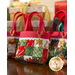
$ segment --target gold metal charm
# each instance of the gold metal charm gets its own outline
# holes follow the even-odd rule
[[[63,40],[59,41],[59,45],[60,47],[64,47],[65,43],[66,42],[62,39]]]
[[[39,47],[43,47],[40,45],[43,44],[43,40],[40,39],[40,36],[38,40],[35,40],[38,42],[35,44],[39,44]]]
[[[62,35],[62,39],[63,40],[59,41],[59,45],[60,47],[64,47],[66,42],[64,40],[65,35],[66,36],[67,32],[66,33],[64,36],[62,31],[61,37]]]
[[[15,31],[13,31],[12,35],[10,30],[11,38],[10,37],[8,41],[13,42],[16,40],[14,38],[13,35]]]
[[[36,44],[39,44],[39,47],[43,47],[40,45],[43,44],[43,40],[40,39],[40,38],[41,34],[42,36],[43,30],[40,35],[38,32],[37,30],[37,33],[39,37],[39,38],[37,41],[36,39]]]

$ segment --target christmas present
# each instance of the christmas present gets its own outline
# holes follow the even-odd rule
[[[31,21],[34,31],[36,29],[37,30],[39,26],[39,19],[38,21],[37,20]],[[13,21],[7,21],[7,31],[13,30],[12,29],[12,27]],[[44,24],[46,29],[48,28],[48,21],[44,20]],[[17,25],[18,21],[16,21],[16,23],[17,31],[21,30],[19,26]]]
[[[47,33],[45,30],[44,23],[42,17],[39,12],[35,12],[37,11],[30,13],[28,17],[24,31],[21,31],[19,42],[18,48],[16,54],[15,59],[19,60],[21,58],[18,58],[18,55],[21,55],[24,59],[24,61],[29,62],[41,64],[47,63],[46,62],[48,54],[48,52],[50,41],[50,33]],[[33,28],[31,27],[32,25],[31,26],[31,21],[30,21],[33,16],[35,15],[38,14],[36,15],[40,17],[40,21],[38,29],[38,31],[33,31]]]
[[[50,28],[50,33],[51,33],[51,43],[50,43],[50,51],[52,53],[53,56],[57,56],[60,57],[60,58],[65,59],[65,55],[67,50],[67,45],[66,44],[67,44],[67,15],[65,11],[59,11],[55,14],[51,28]],[[60,19],[56,31],[53,31],[54,21],[55,20],[56,16],[60,15],[61,13],[64,13],[64,15],[60,17]],[[64,19],[64,31],[61,32],[61,31],[58,31],[58,27],[59,27],[59,25],[63,18]],[[58,53],[57,51],[59,51]],[[60,51],[62,51],[62,53]],[[63,54],[61,55],[61,54]],[[52,52],[51,51],[52,51]],[[50,53],[49,53],[50,54]],[[55,54],[55,55],[54,55]],[[63,56],[62,56],[63,55]],[[62,57],[63,57],[63,58]]]
[[[55,2],[55,13],[61,10],[65,11],[67,14],[67,1],[57,1],[59,2]],[[61,13],[59,16],[62,15]],[[63,21],[64,21],[64,20],[63,19]]]
[[[7,31],[11,31],[12,29],[13,21],[7,21]],[[17,24],[17,20],[16,23],[17,31],[21,30],[20,29]]]
[[[7,31],[7,53],[8,57],[12,57],[12,59],[15,55],[17,47],[19,41],[20,31],[16,31],[16,21],[18,18],[18,17],[23,16],[24,18],[24,23],[26,20],[26,16],[25,18],[26,15],[21,12],[16,12],[14,15],[12,27],[12,31]],[[15,16],[19,13],[21,14],[19,15],[18,15],[16,19],[15,21]],[[8,26],[11,27],[11,25]]]
[[[30,15],[28,14],[34,11],[40,12],[40,13],[44,20],[48,21],[48,25],[49,25],[47,28],[46,26],[46,30],[49,30],[50,23],[51,21],[51,14],[53,13],[50,13],[48,8],[46,7],[48,6],[40,5],[35,5],[35,1],[34,4],[32,1],[27,4],[23,3],[19,4],[22,5],[17,7],[17,5],[14,7],[10,7],[9,10],[10,16],[10,20],[13,20],[13,16],[16,11],[20,11],[24,13],[25,14]],[[22,18],[19,18],[18,21],[18,25],[20,25],[20,22],[23,26],[24,29],[24,23],[22,22]],[[32,16],[32,20],[40,20],[38,19],[40,18],[35,15],[33,18]],[[37,26],[36,28],[33,29],[36,30],[37,30]],[[32,2],[32,3],[31,4],[31,2]],[[34,5],[34,6],[33,7],[33,5]],[[22,28],[22,30],[23,30],[23,29]]]

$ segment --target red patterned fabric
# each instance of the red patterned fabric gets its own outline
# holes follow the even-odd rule
[[[18,52],[19,55],[24,55],[25,49],[25,47],[23,46],[18,46],[18,50],[17,48]]]
[[[30,47],[33,46],[34,48],[34,40],[27,40],[26,45],[26,46]]]
[[[48,53],[48,49],[43,49],[43,54],[42,59],[42,63],[46,62],[47,57]]]

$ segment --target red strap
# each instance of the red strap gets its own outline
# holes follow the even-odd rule
[[[42,17],[39,12],[35,11],[31,13],[30,13],[27,20],[26,25],[24,30],[27,31],[28,26],[31,25],[31,19],[34,13],[34,15],[38,14],[36,15],[40,17],[39,30],[38,31],[40,34],[43,28],[44,33],[45,31],[46,33],[45,29],[44,24]]]
[[[28,29],[29,29],[29,31],[33,31],[33,27],[32,27],[31,19],[29,20],[29,28]],[[36,16],[40,16],[38,14],[33,14],[32,16],[36,15]],[[41,20],[40,21],[41,21]],[[40,22],[41,23],[41,22]],[[30,29],[29,28],[30,28]]]
[[[26,23],[25,20],[26,22],[27,15],[23,14],[23,13],[19,11],[15,13],[13,19],[13,24],[12,31],[14,31],[15,30],[16,32],[16,21],[20,16],[23,16],[24,20],[24,23]],[[15,19],[16,15],[19,14],[20,12],[21,14],[17,16],[16,20]],[[15,22],[14,23],[14,21],[15,21]]]
[[[60,18],[58,17],[62,12],[63,14],[63,15],[59,17],[61,18],[64,14],[66,17],[68,16],[67,15],[65,11],[61,10],[59,11],[55,14],[55,15],[51,26],[50,31],[53,31],[54,22],[55,18],[58,18],[56,17]],[[65,25],[67,24],[67,18],[65,20]],[[65,26],[64,27],[64,31],[66,31],[66,27],[68,26]]]

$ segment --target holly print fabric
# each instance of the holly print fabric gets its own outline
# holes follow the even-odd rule
[[[57,48],[56,52],[55,52],[54,56],[57,56],[63,59],[66,58],[67,49],[65,48]]]
[[[25,54],[24,55],[28,56],[32,56],[34,48],[35,47],[25,47]]]
[[[18,48],[17,48],[16,56],[15,56],[15,59],[17,59],[17,60],[21,60],[21,58],[22,58],[22,60],[26,61],[26,62],[38,63],[38,64],[44,64],[45,63],[48,56],[48,48],[49,46],[48,45],[49,45],[49,41],[48,40],[45,41],[44,39],[39,39],[39,38],[38,39],[25,39],[25,40],[23,39],[23,40],[21,39],[21,40],[20,39],[18,44]],[[41,41],[41,43],[39,44],[39,42]],[[40,41],[38,42],[38,40]],[[42,40],[42,41],[41,40]],[[23,58],[22,58],[23,57]]]
[[[11,38],[8,38],[7,41],[7,56],[13,58],[15,57],[16,52],[19,40],[18,38],[14,38],[14,41],[11,41]]]

